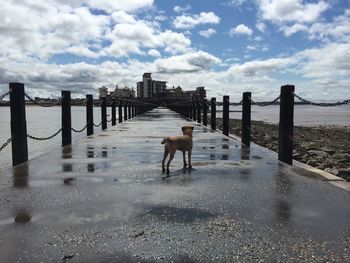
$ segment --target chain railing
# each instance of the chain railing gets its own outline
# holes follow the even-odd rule
[[[279,96],[274,99],[274,100],[267,102],[255,102],[252,98],[251,101],[252,105],[255,105],[263,107],[263,106],[267,106],[272,105],[276,103],[280,100],[280,94]]]
[[[6,145],[7,147],[9,143],[10,144],[12,142],[12,138],[10,138],[0,147],[0,151],[2,151],[5,147],[6,149]]]
[[[0,95],[0,100],[4,99],[6,96],[10,94],[10,91],[7,92],[2,95]]]
[[[348,104],[350,104],[350,100],[346,100],[338,102],[333,103],[329,103],[321,102],[323,103],[314,102],[307,100],[296,94],[294,94],[295,97],[300,100],[300,102],[311,105],[315,106],[324,107],[329,107],[340,106]]]
[[[59,129],[59,130],[52,135],[47,137],[38,137],[28,134],[27,135],[28,138],[39,141],[42,141],[51,139],[58,135],[62,130],[62,128]]]
[[[51,107],[56,106],[60,103],[58,101],[54,103],[40,103],[36,101],[26,93],[24,93],[25,97],[29,99],[29,100],[35,104],[40,106],[43,107]]]
[[[102,121],[98,124],[93,123],[93,126],[96,127],[100,127],[102,125]]]
[[[77,133],[81,133],[82,132],[87,128],[88,124],[86,124],[83,128],[79,130],[75,129],[72,127],[71,126],[71,130]]]

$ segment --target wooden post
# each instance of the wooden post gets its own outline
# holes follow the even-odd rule
[[[246,145],[249,146],[250,146],[251,134],[251,93],[249,92],[244,92],[243,95],[242,115],[242,129],[241,142]]]
[[[112,126],[115,126],[116,124],[116,101],[115,97],[112,101],[111,108],[112,106]]]
[[[294,97],[295,85],[286,85],[281,87],[280,106],[279,130],[279,146],[278,159],[288,164],[292,164],[293,158],[293,135],[294,103]]]
[[[107,114],[106,103],[107,99],[106,97],[102,97],[101,100],[101,116],[102,126],[102,130],[108,129],[107,128]]]
[[[28,160],[27,132],[26,123],[25,104],[24,93],[25,95],[24,88],[24,83],[9,83],[10,99],[11,128],[12,148],[12,165],[15,166]]]
[[[122,101],[120,100],[118,100],[118,121],[120,124],[123,120],[122,109]]]
[[[62,106],[62,146],[70,145],[72,141],[71,128],[71,92],[69,91],[62,91],[62,100],[61,98]]]
[[[197,109],[197,122],[200,123],[201,123],[201,101],[199,100],[198,99],[196,103]]]
[[[93,134],[94,133],[93,118],[93,95],[88,94],[87,96],[86,94],[86,113],[87,131],[87,136],[89,136]]]
[[[128,119],[131,119],[132,117],[132,111],[131,113],[132,109],[132,105],[131,101],[128,101]]]
[[[203,102],[203,125],[207,126],[207,111],[208,107],[207,103],[207,99],[204,99]]]
[[[229,135],[229,96],[223,96],[223,134],[227,136]]]
[[[136,103],[134,100],[132,103],[132,117],[134,118],[136,115]]]
[[[192,119],[192,112],[193,114],[192,106],[191,102],[188,102],[189,114],[189,118]]]
[[[127,101],[124,101],[123,99],[124,111],[124,120],[125,122],[128,118],[126,117],[128,116],[127,113]]]
[[[216,130],[216,98],[214,97],[212,98],[211,99],[211,128],[212,130]]]

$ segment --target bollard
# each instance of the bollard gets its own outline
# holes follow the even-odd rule
[[[88,95],[90,94],[86,95],[86,113],[87,131],[87,136],[89,136],[93,134],[94,133],[93,118],[93,95]]]
[[[112,102],[111,106],[112,108],[112,126],[115,126],[116,124],[116,99],[113,99]]]
[[[122,101],[120,100],[118,100],[118,121],[120,124],[123,120],[122,113]]]
[[[193,111],[192,110],[192,106],[191,102],[188,102],[189,114],[189,118],[192,119],[192,115]]]
[[[136,115],[136,103],[134,100],[132,103],[132,117],[134,118]]]
[[[251,93],[249,92],[244,92],[243,95],[242,114],[242,125],[241,123],[242,129],[241,142],[247,146],[250,146],[251,134]]]
[[[211,128],[212,130],[216,130],[216,98],[214,97],[212,98],[211,99]]]
[[[281,87],[280,106],[279,130],[279,145],[278,158],[279,160],[291,165],[293,160],[293,135],[294,101],[294,95],[295,85],[286,85]]]
[[[107,115],[106,102],[107,98],[106,97],[102,97],[101,100],[101,116],[102,126],[102,130],[108,129],[107,128]]]
[[[62,104],[62,146],[70,145],[72,141],[71,128],[71,92],[69,91],[62,91],[62,100],[61,98]]]
[[[196,104],[197,112],[197,122],[200,123],[201,123],[201,104],[200,100],[197,100]]]
[[[127,117],[127,101],[123,101],[124,109],[124,120],[125,122],[128,118]]]
[[[229,135],[229,96],[223,96],[223,134],[227,136]]]
[[[203,102],[203,125],[206,126],[207,126],[207,111],[208,107],[207,103],[207,99],[204,99]]]
[[[28,161],[27,131],[26,124],[25,104],[24,93],[24,83],[9,83],[10,99],[11,128],[12,148],[12,165],[15,166],[21,163]]]

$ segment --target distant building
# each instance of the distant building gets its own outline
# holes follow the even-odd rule
[[[166,81],[164,81],[152,80],[151,73],[144,73],[141,81],[137,83],[137,97],[142,98],[160,98],[165,96],[166,92]]]
[[[121,88],[117,87],[119,86],[117,84],[116,87],[114,91],[112,92],[110,92],[110,96],[114,98],[135,98],[135,92],[133,88],[131,89],[127,87]]]
[[[103,87],[99,88],[99,95],[100,99],[102,97],[107,97],[108,95],[108,90],[105,86],[101,86]]]

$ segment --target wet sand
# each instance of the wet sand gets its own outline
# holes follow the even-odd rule
[[[350,182],[350,127],[334,126],[322,126],[314,127],[294,126],[294,146],[293,157],[294,159],[309,165],[326,171],[342,178]],[[252,140],[253,142],[276,152],[278,152],[278,124],[272,124],[261,121],[252,121],[251,130]],[[241,120],[235,119],[230,119],[230,133],[241,136]],[[217,119],[218,130],[222,128],[222,119]]]

